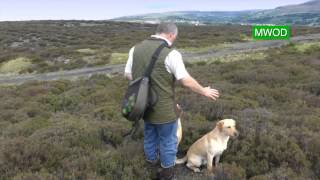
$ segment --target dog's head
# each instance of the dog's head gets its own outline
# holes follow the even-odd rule
[[[223,119],[225,120],[220,120],[216,125],[216,129],[217,127],[219,131],[227,136],[234,137],[238,137],[239,133],[236,128],[236,124],[235,120],[231,119]]]

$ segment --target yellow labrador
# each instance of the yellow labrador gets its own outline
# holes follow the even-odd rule
[[[203,164],[207,164],[207,168],[209,173],[213,172],[212,162],[215,157],[215,164],[216,168],[219,162],[220,157],[223,152],[227,147],[227,143],[230,137],[235,137],[239,135],[238,131],[236,129],[236,124],[235,120],[231,119],[225,119],[220,121],[219,121],[214,129],[199,139],[193,144],[192,144],[184,158],[176,160],[176,164],[181,164],[187,162],[187,167],[191,169],[195,172],[200,172],[199,167]]]

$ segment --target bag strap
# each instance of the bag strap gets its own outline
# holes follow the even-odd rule
[[[161,45],[157,48],[153,54],[149,64],[144,74],[144,77],[150,77],[151,74],[156,61],[157,60],[160,53],[164,47],[168,47],[168,45],[166,41],[164,39],[162,44],[161,42]]]

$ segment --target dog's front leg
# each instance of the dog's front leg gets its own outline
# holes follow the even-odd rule
[[[217,168],[220,160],[220,156],[222,155],[216,155],[215,160],[215,168]]]
[[[207,155],[207,167],[208,173],[213,173],[213,169],[212,164],[213,166],[213,160],[214,156],[213,153],[208,152]]]

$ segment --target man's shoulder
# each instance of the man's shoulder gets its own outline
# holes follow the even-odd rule
[[[170,49],[170,51],[168,55],[171,57],[180,57],[178,58],[182,57],[181,53],[176,49]]]

